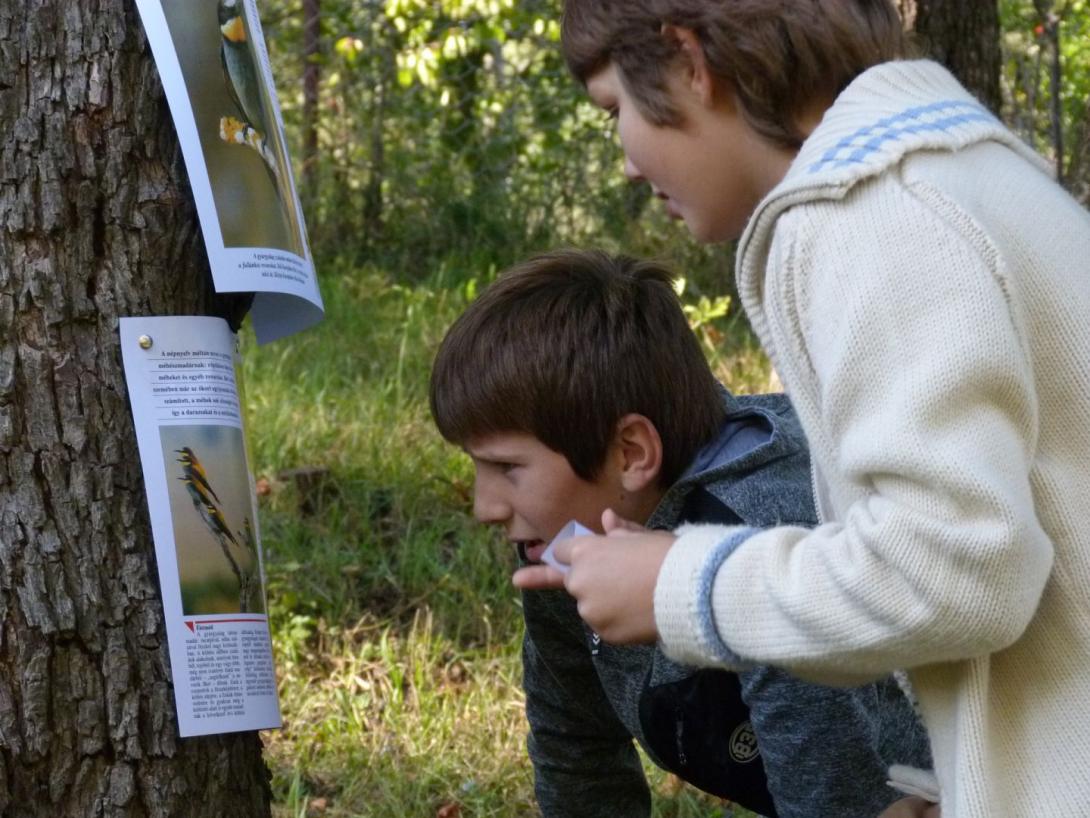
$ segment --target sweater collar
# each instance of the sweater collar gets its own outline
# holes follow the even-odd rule
[[[761,201],[750,220],[738,246],[736,278],[742,303],[762,340],[766,340],[759,311],[767,248],[778,216],[793,205],[812,200],[842,198],[857,182],[880,174],[912,152],[926,150],[955,151],[984,140],[995,140],[1007,145],[1047,173],[1048,165],[976,100],[944,67],[929,60],[885,62],[865,71],[840,94],[811,135],[805,141],[783,180]]]
[[[784,180],[770,197],[801,186],[845,184],[882,171],[910,152],[923,149],[957,149],[988,138],[1003,138],[1007,133],[1003,125],[940,65],[929,61],[901,61],[881,64],[863,73],[847,87],[828,110],[816,129],[804,143]]]

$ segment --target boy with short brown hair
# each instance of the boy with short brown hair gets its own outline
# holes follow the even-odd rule
[[[672,528],[683,522],[809,525],[813,518],[806,447],[789,404],[781,395],[733,397],[716,382],[686,321],[667,271],[658,264],[597,253],[566,251],[531,259],[497,278],[451,327],[435,360],[430,391],[433,415],[444,437],[465,447],[476,467],[474,514],[484,523],[502,526],[527,562],[537,562],[548,543],[571,518],[598,532],[619,514],[656,528]],[[573,598],[560,591],[527,591],[522,598],[526,628],[523,655],[530,752],[539,804],[545,818],[637,818],[650,814],[650,797],[632,741],[636,738],[656,763],[701,788],[770,816],[871,818],[897,796],[885,783],[888,763],[927,764],[926,738],[904,694],[891,678],[845,691],[803,682],[770,668],[757,666],[738,673],[675,664],[654,647],[607,645],[582,623]]]
[[[895,60],[901,48],[893,4],[884,0],[567,0],[563,36],[570,63],[598,105],[616,115],[629,178],[646,181],[701,242],[740,239],[736,278],[742,304],[789,392],[811,445],[820,527],[690,527],[673,536],[583,538],[557,550],[572,566],[563,583],[604,639],[654,641],[678,661],[728,668],[766,662],[817,679],[863,678],[906,667],[932,739],[944,818],[1080,814],[1090,798],[1090,614],[1090,530],[1083,519],[1090,502],[1090,274],[1090,216],[1049,177],[1048,167],[935,62]],[[523,587],[561,585],[560,575],[536,566],[516,576]]]

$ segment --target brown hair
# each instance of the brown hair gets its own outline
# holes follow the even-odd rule
[[[814,101],[832,100],[866,68],[905,55],[905,41],[900,17],[890,0],[613,0],[566,0],[562,25],[562,49],[570,70],[583,83],[611,62],[645,118],[659,126],[679,124],[679,116],[667,89],[667,76],[680,54],[677,40],[663,34],[664,24],[692,29],[701,44],[711,73],[737,93],[744,116],[757,132],[778,145],[796,149],[803,140],[796,121]]]
[[[726,412],[720,389],[685,318],[673,286],[671,272],[656,263],[594,251],[563,250],[535,257],[505,272],[455,321],[440,346],[430,380],[430,407],[439,431],[448,441],[464,444],[491,433],[525,432],[566,457],[576,475],[592,481],[603,464],[619,420],[627,413],[641,413],[654,424],[663,442],[663,463],[658,482],[665,487],[676,481],[698,450],[718,432]]]

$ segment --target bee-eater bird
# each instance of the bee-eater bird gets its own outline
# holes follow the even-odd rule
[[[217,503],[221,502],[207,480],[207,475],[203,466],[197,458],[193,450],[189,447],[184,447],[174,452],[183,455],[176,461],[183,465],[185,477],[192,480],[200,486],[205,494],[210,494]]]
[[[218,538],[223,538],[238,546],[237,541],[226,522],[222,512],[216,503],[206,492],[201,483],[186,476],[180,478],[184,483],[193,504],[212,533]]]
[[[243,16],[242,0],[218,0],[218,17],[221,35],[221,58],[228,91],[246,123],[260,133],[262,139],[267,138],[268,132],[261,92],[262,86],[254,60],[254,56],[248,46],[247,32]]]

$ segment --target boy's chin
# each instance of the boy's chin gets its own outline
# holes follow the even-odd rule
[[[712,244],[733,241],[739,238],[742,231],[715,225],[694,224],[686,221],[686,225],[691,235],[700,244]]]
[[[689,233],[695,241],[704,244],[711,244],[735,241],[741,236],[745,228],[745,223],[740,224],[717,217],[709,217],[702,218],[698,215],[691,214],[687,217],[681,216]]]

